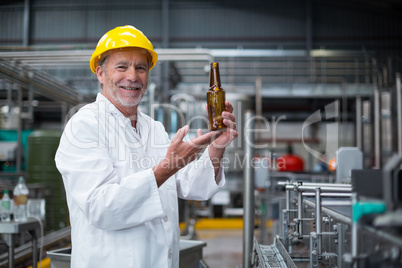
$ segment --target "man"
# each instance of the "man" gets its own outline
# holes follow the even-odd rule
[[[157,57],[152,45],[142,32],[131,26],[123,26],[111,30],[101,38],[91,58],[91,68],[102,85],[103,92],[98,94],[95,102],[84,107],[75,114],[66,125],[56,156],[56,164],[63,177],[70,214],[72,238],[72,250],[71,267],[129,267],[144,268],[179,267],[179,257],[178,197],[186,199],[207,200],[225,184],[221,161],[226,146],[238,136],[232,104],[226,102],[228,112],[223,113],[224,122],[228,127],[227,132],[212,132],[202,135],[201,130],[197,130],[197,137],[187,142],[183,140],[189,130],[188,126],[182,127],[170,141],[163,126],[138,110],[139,103],[146,91],[149,71],[156,65]],[[194,161],[204,147],[204,151],[197,161]]]

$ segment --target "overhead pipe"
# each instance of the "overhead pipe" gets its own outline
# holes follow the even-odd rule
[[[16,66],[16,64],[12,64],[12,62],[1,59],[0,62],[0,77],[14,84],[16,84],[25,89],[33,88],[35,93],[48,97],[54,100],[66,102],[70,104],[75,105],[86,101],[82,96],[76,93],[74,89],[64,85],[55,79],[53,79],[42,74],[34,71],[30,69],[25,66]]]
[[[289,50],[267,49],[205,49],[201,48],[191,49],[163,48],[158,48],[154,50],[158,53],[158,60],[163,61],[181,61],[186,60],[203,61],[207,61],[211,62],[216,57],[222,58],[241,57],[255,58],[268,57],[304,57],[308,56],[308,52],[305,50]],[[16,59],[26,64],[60,65],[60,63],[67,64],[83,64],[87,65],[89,61],[93,51],[88,49],[89,50],[76,50],[70,51],[66,50],[46,51],[32,51],[10,52],[0,52],[0,58],[11,59]],[[352,51],[344,50],[332,50],[312,49],[310,52],[311,57],[328,57],[351,56],[367,56],[367,52]],[[365,79],[367,84],[369,81],[369,74],[367,73]],[[365,67],[368,68],[368,60]]]

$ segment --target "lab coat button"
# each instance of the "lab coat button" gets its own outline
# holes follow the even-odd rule
[[[164,222],[168,222],[168,217],[166,215],[163,219]]]
[[[170,259],[172,259],[172,254],[173,253],[169,252],[168,257]]]

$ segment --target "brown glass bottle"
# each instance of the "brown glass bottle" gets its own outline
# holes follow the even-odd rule
[[[219,69],[219,64],[216,62],[211,63],[210,78],[210,87],[207,93],[207,105],[208,109],[209,129],[210,131],[219,130],[226,130],[226,126],[224,125],[222,116],[222,112],[226,111],[225,100],[225,92],[221,86],[221,83]]]

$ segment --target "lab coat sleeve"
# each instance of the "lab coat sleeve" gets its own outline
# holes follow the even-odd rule
[[[119,178],[114,170],[113,163],[108,153],[106,138],[106,131],[100,126],[95,114],[88,112],[82,112],[71,119],[66,126],[57,151],[55,159],[57,167],[62,175],[71,210],[71,206],[77,206],[89,223],[97,228],[105,230],[117,230],[132,227],[163,216],[162,207],[155,178],[152,169],[147,169],[122,178]]]
[[[176,183],[178,190],[178,196],[183,199],[200,200],[206,200],[210,198],[217,192],[222,188],[225,183],[225,176],[221,165],[217,178],[215,178],[215,172],[214,167],[210,159],[208,150],[209,148],[208,146],[206,149],[198,160],[191,163],[177,173],[176,174]]]

